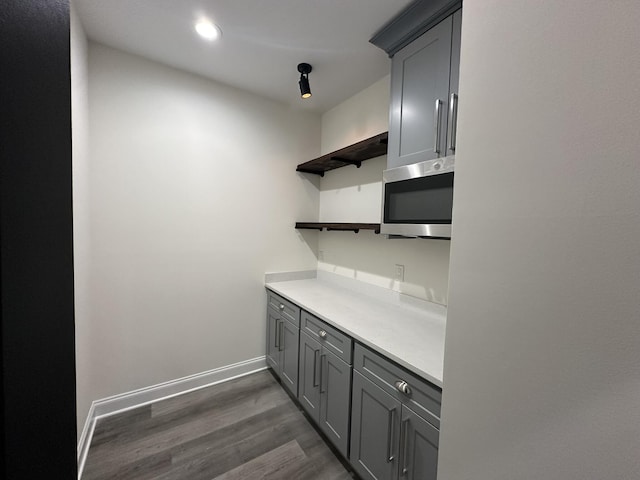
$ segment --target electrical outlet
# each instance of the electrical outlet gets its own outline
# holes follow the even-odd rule
[[[403,282],[404,280],[404,265],[396,264],[395,267],[395,280],[398,281]]]
[[[320,250],[318,252],[318,261],[324,261],[324,251]]]

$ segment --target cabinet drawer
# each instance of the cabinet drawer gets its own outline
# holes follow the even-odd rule
[[[268,300],[268,307],[272,308],[280,313],[281,317],[287,320],[297,327],[300,328],[300,308],[294,304],[269,290],[267,290]]]
[[[312,338],[316,340],[325,348],[333,353],[348,364],[352,364],[352,339],[332,326],[303,310],[301,313],[301,330],[305,332]],[[321,337],[320,332],[325,332],[326,334]]]
[[[357,343],[354,349],[354,369],[417,413],[434,426],[440,429],[441,390],[422,379],[400,367],[378,354]],[[396,382],[406,382],[410,391],[406,394],[396,389]]]

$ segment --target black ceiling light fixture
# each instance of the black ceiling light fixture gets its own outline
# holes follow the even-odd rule
[[[300,63],[297,67],[298,72],[300,72],[300,76],[299,85],[302,99],[308,98],[312,96],[309,84],[308,75],[312,70],[312,66],[307,63]]]

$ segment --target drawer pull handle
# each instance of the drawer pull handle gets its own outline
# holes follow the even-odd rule
[[[323,330],[320,330],[318,333],[319,337],[324,339],[325,338],[327,337],[327,332]]]
[[[280,310],[284,310],[285,307],[284,304],[280,304],[279,307]]]
[[[400,392],[406,395],[410,395],[412,391],[407,382],[403,380],[399,380],[395,382],[395,388]]]

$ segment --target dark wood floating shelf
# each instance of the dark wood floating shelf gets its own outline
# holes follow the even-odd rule
[[[301,164],[297,166],[297,171],[324,176],[324,172],[349,165],[354,165],[359,169],[363,161],[383,155],[387,153],[388,132],[387,131],[339,150]]]
[[[312,229],[321,231],[326,228],[327,231],[352,231],[357,234],[361,230],[373,230],[375,234],[380,234],[380,224],[372,223],[332,223],[310,222],[296,222],[295,229]]]

